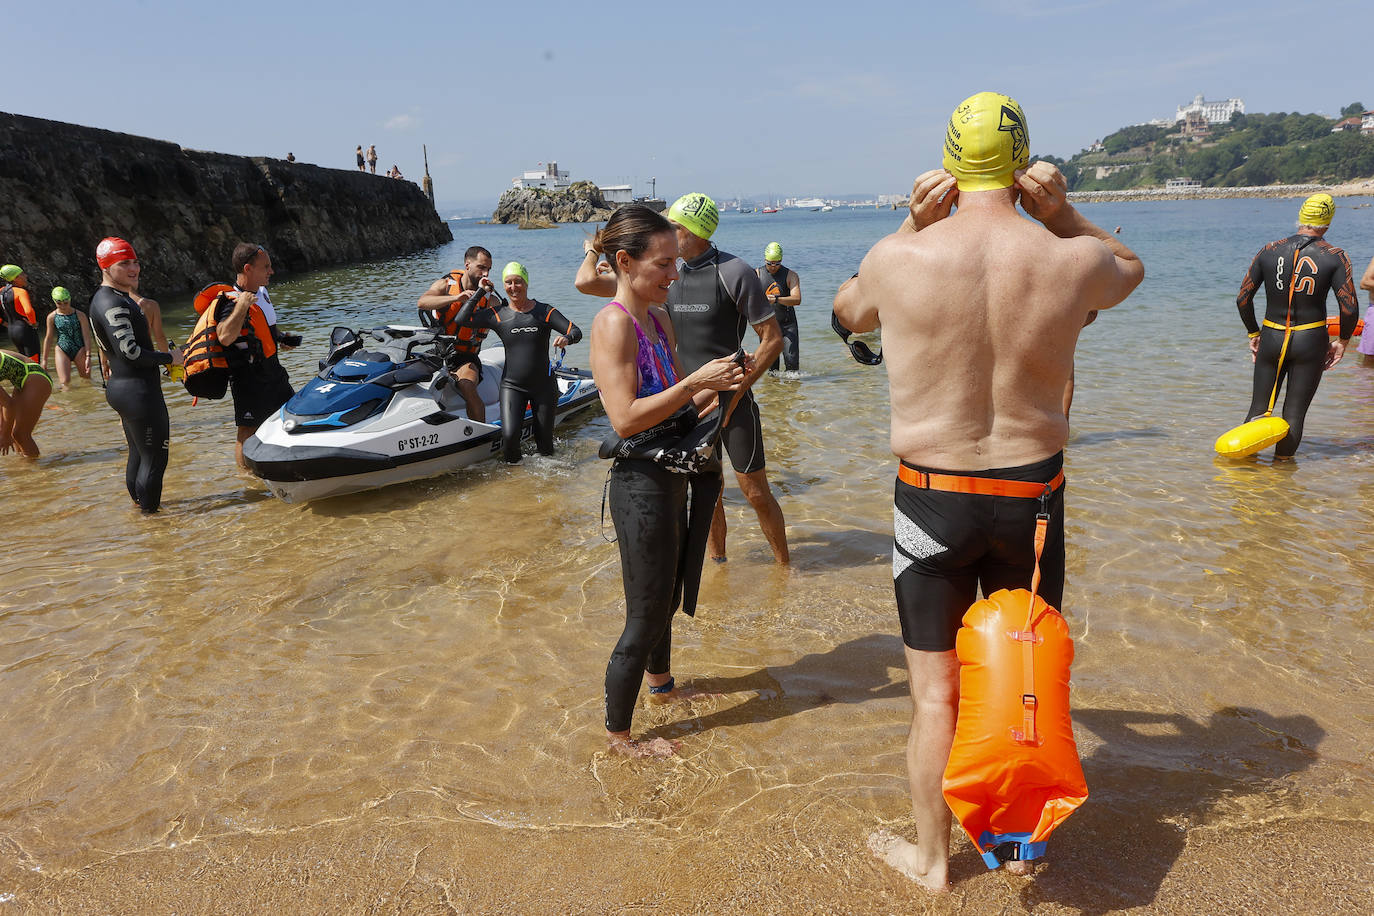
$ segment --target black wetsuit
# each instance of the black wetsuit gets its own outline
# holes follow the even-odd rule
[[[772,307],[782,332],[783,342],[783,350],[770,369],[776,371],[783,367],[790,371],[799,371],[799,327],[795,307],[779,304]],[[790,295],[793,271],[781,264],[776,273],[770,274],[766,267],[760,267],[755,272],[766,291],[773,284],[777,285],[779,298],[785,298]]]
[[[1281,416],[1290,426],[1289,434],[1276,445],[1275,456],[1292,457],[1301,441],[1305,415],[1320,383],[1329,346],[1326,305],[1328,291],[1335,289],[1339,310],[1341,339],[1348,342],[1358,318],[1358,300],[1349,261],[1344,251],[1315,236],[1298,234],[1270,243],[1256,254],[1244,278],[1236,302],[1243,322],[1250,333],[1260,332],[1260,343],[1255,363],[1252,399],[1246,420],[1266,415],[1278,387],[1287,384]],[[1266,290],[1266,309],[1263,329],[1256,320],[1253,301],[1261,282]]]
[[[713,359],[734,354],[741,346],[747,327],[774,320],[773,309],[755,272],[742,260],[711,246],[705,253],[681,265],[679,278],[670,286],[667,305],[676,332],[677,352],[684,375],[688,375]],[[744,392],[725,429],[723,440],[733,468],[741,474],[762,470],[766,463],[759,410],[751,392]]]
[[[101,286],[94,295],[89,306],[89,318],[98,343],[109,364],[111,375],[106,387],[107,402],[119,414],[130,451],[126,467],[126,485],[130,496],[146,514],[159,509],[164,475],[169,459],[169,417],[160,386],[159,367],[172,361],[171,354],[155,351],[145,315],[129,296],[109,286]]]
[[[11,343],[18,352],[27,357],[40,356],[41,345],[38,329],[19,311],[16,301],[17,295],[15,286],[7,284],[0,293],[0,306],[3,310],[7,330]]]
[[[552,332],[556,331],[575,344],[582,339],[581,331],[552,306],[530,299],[533,308],[523,313],[503,302],[498,308],[480,308],[465,316],[466,306],[458,314],[458,324],[468,321],[474,328],[494,330],[502,341],[505,351],[505,363],[500,389],[503,458],[510,463],[520,462],[520,439],[526,405],[532,405],[534,435],[539,454],[553,455],[554,418],[558,395],[557,385],[549,366],[549,343]]]

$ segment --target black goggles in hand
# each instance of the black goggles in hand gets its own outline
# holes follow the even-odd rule
[[[854,359],[861,364],[869,366],[881,365],[883,359],[881,349],[876,353],[862,340],[850,340],[852,333],[840,323],[837,315],[832,310],[832,328],[846,345]]]

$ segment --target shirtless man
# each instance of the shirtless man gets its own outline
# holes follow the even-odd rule
[[[1090,223],[1067,202],[1064,176],[1047,162],[1030,165],[1024,115],[1013,99],[983,92],[960,104],[949,121],[943,169],[923,173],[913,185],[909,215],[897,232],[879,241],[863,260],[859,274],[839,288],[833,307],[842,326],[859,333],[881,326],[890,387],[892,450],[901,460],[896,488],[893,569],[914,713],[907,749],[909,783],[917,826],[917,843],[880,832],[868,844],[883,860],[931,891],[947,890],[950,816],[940,783],[954,735],[958,703],[957,630],[980,585],[985,595],[999,588],[1029,588],[1034,562],[1033,533],[1041,498],[983,495],[993,489],[1052,491],[1050,531],[1040,565],[1043,578],[1039,592],[1051,605],[1061,605],[1064,576],[1062,453],[1069,431],[1062,404],[1079,332],[1091,312],[1123,301],[1143,278],[1143,264],[1115,236]],[[960,478],[966,492],[948,492],[947,481],[927,479],[930,470]],[[1020,218],[1018,204],[1041,226]]]

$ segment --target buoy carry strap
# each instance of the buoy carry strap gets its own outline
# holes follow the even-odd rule
[[[1025,626],[1017,636],[1022,645],[1023,665],[1023,691],[1022,695],[1023,719],[1023,728],[1017,739],[1019,743],[1037,746],[1041,743],[1036,726],[1036,714],[1038,702],[1035,690],[1034,646],[1039,641],[1034,631],[1034,615],[1035,603],[1041,579],[1040,562],[1047,537],[1049,522],[1049,503],[1053,490],[1051,484],[1044,484],[1040,496],[1040,510],[1037,514],[1034,536],[1034,564]],[[1062,473],[1058,479],[1062,480]]]
[[[904,463],[899,463],[898,477],[905,483],[916,488],[981,495],[1027,498],[1041,498],[1046,486],[1052,492],[1062,486],[1065,477],[1061,470],[1048,484],[1033,482],[923,472]]]

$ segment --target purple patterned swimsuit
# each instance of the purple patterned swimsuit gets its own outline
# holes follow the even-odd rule
[[[637,363],[639,382],[637,397],[647,397],[672,387],[678,380],[673,364],[673,360],[666,347],[667,336],[657,318],[650,312],[657,334],[657,341],[650,341],[638,322],[621,303],[617,301],[612,303],[623,310],[634,324],[638,342]]]

